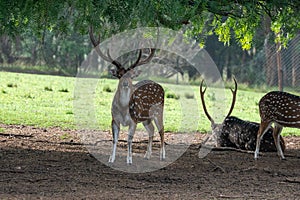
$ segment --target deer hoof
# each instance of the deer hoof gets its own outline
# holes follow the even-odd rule
[[[280,159],[285,161],[288,160],[284,157],[280,157]]]
[[[111,163],[113,163],[115,160],[115,158],[111,156],[110,157],[108,162]]]
[[[127,164],[130,165],[132,164],[132,157],[127,157]]]
[[[163,161],[164,161],[166,156],[165,155],[165,149],[164,148],[160,150],[160,160]]]
[[[161,155],[160,157],[160,161],[165,161],[165,156]]]
[[[145,159],[149,160],[151,157],[151,152],[149,152],[147,151],[144,156],[144,160]]]

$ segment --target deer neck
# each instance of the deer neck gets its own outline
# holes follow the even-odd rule
[[[128,108],[130,99],[132,93],[133,87],[131,83],[127,84],[125,84],[122,82],[121,82],[118,87],[118,90],[116,96],[118,103],[119,106],[124,108]]]
[[[122,88],[124,89],[120,90],[119,97],[120,106],[124,107],[128,107],[131,94],[131,89],[129,88],[124,88],[126,89]]]

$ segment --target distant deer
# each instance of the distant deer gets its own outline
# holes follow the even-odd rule
[[[282,148],[279,144],[279,140],[281,131],[282,131],[283,127],[287,127],[300,128],[300,97],[295,95],[284,92],[276,91],[267,93],[265,96],[263,96],[259,102],[259,109],[261,120],[260,126],[257,135],[257,140],[255,153],[253,158],[257,159],[259,154],[260,145],[261,139],[265,134],[267,129],[274,123],[274,130],[273,135],[275,142],[277,150],[278,155],[281,159],[285,159]]]
[[[200,95],[204,112],[207,117],[211,123],[212,133],[211,137],[215,138],[217,142],[216,147],[230,147],[239,149],[246,150],[254,151],[256,142],[257,132],[259,128],[259,124],[254,122],[245,121],[233,116],[230,116],[234,108],[235,103],[236,99],[237,87],[237,83],[234,78],[235,86],[235,90],[231,89],[233,96],[233,98],[230,109],[227,115],[222,124],[216,124],[208,112],[206,106],[204,99],[204,95],[207,88],[203,89],[203,81],[201,82],[200,89]],[[266,133],[262,141],[262,151],[276,151],[276,149],[273,138],[272,134],[274,129],[269,128]],[[283,138],[280,138],[282,148],[285,149],[285,144]]]
[[[107,50],[107,56],[101,51],[98,45],[100,44],[100,38],[96,41],[91,27],[89,31],[90,38],[92,43],[100,57],[106,61],[115,65],[116,69],[111,70],[112,75],[119,79],[118,87],[113,99],[111,112],[112,114],[112,124],[113,146],[111,155],[109,159],[109,163],[113,163],[115,160],[117,144],[120,130],[120,125],[125,126],[129,126],[128,135],[128,143],[127,164],[132,164],[132,141],[136,129],[137,123],[141,122],[149,134],[149,139],[145,156],[146,159],[150,159],[152,151],[152,145],[154,133],[154,127],[152,121],[154,121],[160,135],[161,140],[160,153],[160,160],[164,160],[165,158],[164,130],[163,121],[164,95],[164,89],[159,84],[149,80],[145,80],[141,81],[136,84],[132,84],[132,79],[138,76],[140,72],[134,69],[136,67],[150,62],[156,50],[151,48],[148,57],[142,60],[142,51],[140,48],[137,60],[129,67],[126,70],[123,65],[116,60],[114,61]]]

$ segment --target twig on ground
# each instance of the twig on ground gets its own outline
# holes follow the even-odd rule
[[[206,158],[205,159],[211,163],[211,164],[215,166],[214,172],[216,169],[220,169],[223,173],[226,173],[226,170],[212,161],[210,159]]]
[[[260,195],[249,195],[251,196],[246,195],[242,196],[244,195],[225,195],[221,194],[220,193],[219,198],[235,199],[243,199],[247,198],[245,199],[250,198],[262,198],[262,196]]]
[[[300,183],[300,179],[292,178],[287,178],[283,181],[291,183],[298,183],[299,184]]]
[[[254,151],[244,150],[231,147],[211,147],[203,145],[201,145],[201,147],[208,148],[212,150],[213,151],[235,151],[243,153],[254,154]]]

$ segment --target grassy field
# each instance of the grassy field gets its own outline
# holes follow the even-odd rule
[[[74,129],[82,127],[89,127],[95,129],[110,130],[111,116],[110,112],[112,99],[117,85],[117,80],[105,79],[89,79],[41,75],[0,72],[0,123],[31,125],[39,127],[60,127],[66,129]],[[206,132],[210,130],[210,124],[204,114],[200,103],[199,90],[198,86],[165,84],[161,83],[166,91],[166,95],[164,114],[165,131],[180,132],[191,132],[195,131]],[[232,115],[236,116],[242,119],[259,122],[258,106],[257,106],[259,99],[266,93],[262,92],[254,92],[250,90],[238,90],[236,104]],[[229,89],[221,89],[207,88],[206,100],[209,111],[213,117],[217,122],[221,122],[229,110],[232,95]],[[286,128],[283,132],[284,135],[300,135],[299,130]],[[142,129],[141,124],[137,128]]]

